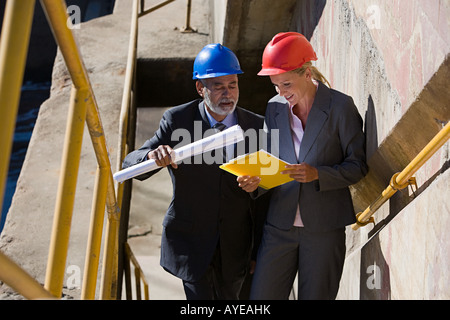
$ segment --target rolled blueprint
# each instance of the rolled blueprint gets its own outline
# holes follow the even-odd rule
[[[244,133],[242,129],[238,124],[225,130],[178,148],[174,150],[174,157],[173,161],[178,163],[187,158],[234,144],[244,139]],[[117,172],[112,177],[119,183],[140,175],[160,168],[153,159],[151,159]]]

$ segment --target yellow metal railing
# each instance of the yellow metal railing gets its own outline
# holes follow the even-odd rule
[[[119,124],[119,135],[117,161],[117,171],[122,170],[121,165],[125,157],[130,151],[134,149],[135,115],[136,110],[135,101],[135,87],[138,34],[138,19],[163,7],[175,1],[176,0],[168,0],[147,9],[145,7],[145,0],[133,0],[132,7],[132,13],[127,65],[125,76],[125,82],[122,100]],[[119,243],[119,250],[123,249],[123,258],[125,277],[125,281],[127,300],[130,296],[131,278],[126,275],[129,270],[130,256],[135,268],[135,272],[139,272],[139,277],[143,281],[146,291],[146,297],[148,297],[148,287],[146,279],[135,258],[128,243]],[[128,221],[125,221],[130,207],[131,181],[127,181],[116,185],[118,206],[125,217],[122,228],[127,227]],[[181,31],[187,33],[196,31],[190,27],[191,5],[191,0],[188,0],[187,5],[186,25]],[[122,270],[118,269],[119,277]],[[136,280],[138,286],[138,280]]]
[[[24,71],[25,67],[34,9],[35,0],[27,0],[25,1],[8,1],[5,8],[0,45],[0,108],[1,112],[0,135],[0,148],[1,152],[0,159],[0,200],[2,205],[7,178],[13,140],[14,132],[20,97]]]
[[[133,0],[130,34],[130,38],[124,88],[121,107],[119,123],[119,135],[117,161],[117,171],[122,170],[121,165],[125,157],[130,151],[134,149],[135,117],[136,110],[135,97],[136,63],[137,59],[138,25],[139,18],[157,10],[175,1],[176,0],[168,0],[147,9],[145,7],[145,0]],[[131,181],[127,181],[116,185],[117,193],[117,202],[123,216],[122,222],[123,222],[122,228],[126,228],[128,224],[127,220],[131,197]],[[134,256],[127,242],[119,243],[119,249],[123,251],[122,258],[120,254],[118,259],[123,258],[124,267],[123,270],[126,275],[129,262],[129,255]],[[191,5],[191,0],[187,0],[187,5],[186,24],[181,31],[187,33],[196,31],[190,27]],[[130,296],[128,291],[131,286],[131,277],[125,276],[125,283],[127,290],[127,298]],[[144,283],[147,291],[149,289],[143,272],[140,270],[140,277]],[[120,282],[120,274],[122,270],[119,267],[118,274],[118,279]],[[133,258],[137,264],[137,260]]]
[[[415,179],[413,176],[421,166],[427,162],[433,155],[439,149],[450,139],[450,121],[445,126],[423,149],[400,173],[397,173],[392,177],[389,185],[373,203],[362,212],[357,214],[357,222],[351,226],[355,230],[372,222],[374,222],[373,218],[373,214],[388,200],[398,191],[406,187],[411,184],[415,184]]]
[[[104,211],[103,199],[106,204],[108,215],[108,224],[105,245],[103,265],[101,299],[112,299],[116,298],[114,274],[114,256],[117,249],[116,242],[117,225],[120,218],[120,212],[116,199],[110,161],[108,155],[104,133],[99,114],[97,105],[87,73],[71,29],[66,24],[68,20],[67,9],[64,1],[40,0],[71,77],[73,85],[63,156],[61,167],[61,174],[57,197],[47,268],[45,287],[56,297],[61,297],[73,207],[84,126],[86,122],[92,141],[98,164],[94,202],[93,220],[98,221],[103,219]],[[91,230],[89,238],[86,264],[92,267],[85,269],[85,278],[92,279],[91,272],[96,274],[98,267],[98,260],[93,257],[99,257],[100,250],[98,241]]]
[[[163,7],[175,1],[176,0],[168,0],[149,8],[145,8],[145,0],[133,0],[132,7],[132,13],[127,65],[125,76],[125,82],[122,100],[119,124],[119,134],[117,162],[117,171],[122,170],[121,165],[125,157],[130,151],[134,149],[135,115],[136,110],[135,99],[135,87],[138,34],[138,19]],[[135,276],[140,278],[144,284],[146,300],[148,297],[148,285],[144,275],[137,262],[128,243],[119,243],[119,250],[123,249],[123,258],[125,278],[126,294],[128,300],[131,296],[130,292],[131,284],[131,277],[127,276],[129,270],[130,258],[135,266],[135,272],[140,274]],[[123,215],[127,217],[130,205],[131,181],[126,181],[116,185],[117,193],[117,201]],[[186,24],[181,31],[187,33],[196,31],[190,27],[191,5],[191,0],[187,0],[187,5]],[[127,227],[128,222],[125,217],[122,228]],[[136,278],[136,283],[137,291],[140,282]],[[119,278],[122,270],[118,269]],[[140,290],[138,296],[140,299]]]
[[[140,299],[140,281],[144,282],[145,298],[148,299],[148,285],[144,275],[128,244],[119,242],[119,227],[122,207],[129,207],[130,196],[124,197],[124,191],[128,189],[126,183],[120,184],[115,188],[103,129],[94,94],[71,28],[67,26],[69,22],[65,0],[40,0],[72,80],[72,88],[61,167],[61,173],[57,195],[44,288],[16,264],[0,252],[0,279],[28,299],[61,297],[65,270],[75,194],[85,122],[88,128],[98,164],[95,183],[81,297],[83,299],[94,299],[97,279],[105,210],[106,206],[108,216],[104,247],[103,264],[100,299],[116,299],[121,297],[118,291],[118,282],[122,275],[118,269],[119,249],[124,249],[125,274],[131,261],[135,268],[137,295]],[[27,53],[35,0],[9,1],[6,6],[0,46],[0,98],[2,114],[0,148],[2,155],[0,159],[0,196],[4,193],[16,118]],[[135,86],[138,18],[174,1],[168,1],[144,11],[145,0],[133,0],[129,50],[119,126],[119,150],[117,160],[117,170],[130,149],[134,147],[134,138]],[[190,26],[191,0],[188,0],[187,20],[182,32],[195,32]],[[127,287],[131,286],[128,280]]]
[[[0,135],[0,210],[3,204],[3,197],[6,183],[13,138],[25,66],[35,4],[35,0],[24,0],[22,1],[8,1],[6,4],[0,41],[0,108],[1,112]],[[32,299],[50,299],[54,297],[26,272],[4,254],[0,252],[0,280],[22,294],[25,298]]]
[[[28,299],[54,299],[56,298],[46,290],[33,278],[26,272],[10,259],[1,252],[0,253],[0,280],[7,284],[16,291],[22,293],[23,296]]]
[[[139,17],[140,17],[144,16],[165,6],[175,1],[176,0],[167,0],[150,8],[146,9],[145,8],[145,0],[140,0],[140,10]],[[181,28],[181,32],[186,33],[193,33],[197,32],[196,30],[192,28],[190,24],[191,12],[192,4],[192,0],[187,0],[186,26],[185,24],[185,26]]]
[[[149,289],[148,284],[143,271],[133,253],[128,243],[125,243],[125,261],[124,270],[126,281],[126,300],[132,300],[131,279],[131,263],[134,267],[135,283],[136,296],[136,300],[142,300],[141,293],[141,280],[144,285],[144,299],[149,301]]]
[[[61,168],[61,174],[58,188],[45,283],[44,297],[61,297],[63,284],[75,193],[84,127],[87,124],[98,163],[91,228],[86,259],[85,282],[86,286],[85,297],[91,299],[93,290],[89,283],[96,278],[100,250],[101,234],[92,231],[94,226],[102,225],[106,204],[108,215],[108,228],[105,242],[104,265],[102,275],[102,299],[116,299],[114,271],[117,267],[117,254],[117,234],[120,211],[116,201],[113,178],[103,129],[91,85],[71,29],[67,27],[68,20],[67,9],[64,1],[40,0],[73,82]],[[8,1],[6,6],[1,46],[0,98],[2,109],[2,128],[6,128],[2,135],[1,150],[7,152],[1,160],[2,168],[0,169],[2,190],[4,187],[8,163],[15,120],[25,64],[35,0],[22,0],[20,1]],[[28,288],[34,288],[35,284],[25,272],[14,272],[14,263],[2,254],[2,262],[11,267],[1,270],[1,278],[8,284],[18,289],[26,297],[36,298],[35,294],[30,294]],[[18,287],[11,283],[12,275],[18,276],[17,281],[27,283]]]
[[[134,149],[135,115],[136,111],[135,98],[135,86],[136,72],[137,52],[139,8],[139,0],[133,0],[132,7],[130,38],[128,53],[127,65],[125,75],[125,80],[119,122],[119,135],[117,161],[117,171],[121,170],[121,165],[126,155],[129,153],[130,149]],[[128,234],[123,228],[128,228],[128,218],[131,196],[131,181],[127,181],[116,186],[118,204],[124,217],[122,218],[122,234]],[[119,250],[118,259],[122,259],[122,263],[126,268],[118,268],[118,280],[120,283],[121,277],[121,272],[126,271],[127,261],[127,254],[126,250],[131,250],[125,240],[119,237]],[[129,286],[129,277],[125,277],[126,285]],[[121,289],[121,284],[117,289]]]

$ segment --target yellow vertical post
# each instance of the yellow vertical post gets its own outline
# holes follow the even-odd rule
[[[144,295],[145,300],[149,300],[149,287],[147,283],[145,281],[144,284],[144,293],[145,297]]]
[[[128,300],[132,300],[132,295],[131,276],[131,259],[130,254],[131,256],[131,250],[128,243],[126,242],[125,241],[124,248],[124,274],[125,278],[126,298]]]
[[[85,88],[79,89],[73,87],[69,112],[61,167],[61,173],[59,181],[51,239],[45,281],[45,288],[52,294],[57,297],[61,297],[65,271],[65,267],[70,234],[73,209],[80,158],[87,105],[91,98],[90,90]]]
[[[141,272],[139,268],[135,266],[135,271],[134,269],[135,274],[135,278],[136,296],[136,300],[142,300],[141,293],[141,276],[140,274]]]
[[[23,0],[21,1],[7,1],[3,20],[2,33],[0,39],[0,112],[1,116],[0,125],[0,148],[1,152],[0,159],[0,211],[2,208],[5,188],[13,139],[14,132],[24,73],[35,4],[35,0]]]
[[[186,22],[186,26],[181,29],[181,32],[186,33],[192,33],[196,32],[190,25],[191,11],[192,3],[191,5],[191,0],[188,0],[187,7]]]
[[[96,180],[94,188],[94,198],[93,200],[91,217],[90,228],[88,239],[88,244],[86,254],[82,291],[81,298],[84,300],[91,300],[95,299],[96,282],[98,273],[99,260],[102,236],[102,232],[104,221],[106,199],[106,195],[108,184],[108,169],[98,167],[97,169]]]
[[[102,276],[101,299],[104,300],[113,300],[117,299],[118,292],[117,291],[117,283],[118,277],[117,273],[118,257],[118,241],[119,221],[119,217],[115,215],[109,214],[108,216],[106,232],[105,239],[104,251]]]
[[[113,178],[105,140],[103,128],[99,116],[97,104],[92,93],[89,99],[89,104],[86,111],[86,120],[89,130],[99,166],[108,170],[108,179],[106,199],[106,206],[108,213],[108,227],[105,241],[107,250],[104,254],[103,274],[104,280],[102,283],[102,298],[111,299],[116,297],[117,275],[117,246],[118,225],[120,218],[120,210],[117,204]],[[68,17],[64,1],[46,0],[41,0],[43,7],[48,19],[71,76],[72,82],[76,88],[91,88],[89,80],[73,35],[70,29],[66,27]]]

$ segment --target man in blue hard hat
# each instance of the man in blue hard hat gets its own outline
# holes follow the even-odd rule
[[[238,75],[242,73],[237,57],[231,50],[219,44],[211,44],[204,47],[195,59],[193,77],[196,82],[196,89],[201,98],[172,108],[165,112],[160,122],[160,126],[154,136],[145,142],[141,148],[130,153],[125,159],[123,164],[124,168],[134,165],[149,159],[155,159],[157,164],[162,167],[167,167],[173,183],[173,197],[164,219],[161,247],[161,265],[164,269],[182,280],[187,299],[238,299],[243,282],[249,269],[253,239],[254,211],[255,203],[246,192],[239,187],[235,176],[219,168],[221,161],[207,163],[204,158],[224,159],[213,154],[197,156],[177,164],[173,162],[170,156],[173,150],[180,142],[180,134],[172,134],[179,129],[189,132],[194,141],[203,137],[195,137],[201,129],[202,134],[213,128],[219,130],[239,124],[244,131],[253,130],[258,134],[263,127],[263,117],[236,106],[239,98]],[[250,147],[256,152],[257,146],[250,146],[248,138],[243,149],[239,147],[234,149],[249,152]],[[140,180],[147,179],[158,171],[153,171],[136,177]]]

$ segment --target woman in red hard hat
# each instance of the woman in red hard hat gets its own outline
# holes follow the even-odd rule
[[[268,102],[265,119],[269,135],[277,133],[280,137],[274,142],[272,136],[267,140],[272,143],[269,151],[289,163],[284,174],[288,174],[295,180],[270,190],[271,198],[258,255],[251,293],[251,299],[288,299],[295,277],[298,271],[298,299],[336,299],[345,258],[345,226],[356,222],[349,186],[359,181],[367,172],[365,152],[365,138],[362,128],[362,119],[351,97],[327,87],[328,82],[312,63],[317,57],[311,45],[303,35],[293,32],[277,34],[266,47],[263,56],[261,76],[269,76],[278,94]],[[245,191],[261,194],[265,191],[257,188],[259,178],[244,176],[237,179]]]

